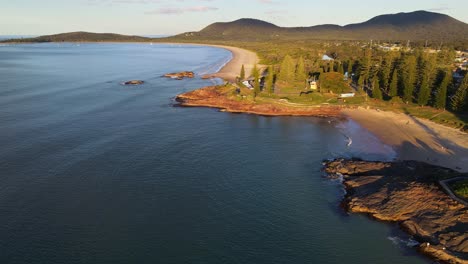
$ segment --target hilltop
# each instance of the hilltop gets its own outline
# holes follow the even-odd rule
[[[85,32],[79,31],[81,32],[75,32],[65,33],[50,35],[41,36],[33,38],[29,38],[9,40],[3,42],[27,42],[25,43],[34,42],[38,43],[45,42],[142,42],[150,40],[144,37],[138,36],[132,36],[110,33],[95,33]]]
[[[286,40],[389,40],[406,40],[419,41],[423,40],[442,41],[468,41],[468,24],[443,14],[425,11],[414,11],[416,12],[381,15],[370,19],[364,22],[342,26],[338,25],[328,24],[305,27],[281,27],[265,21],[249,18],[244,18],[229,22],[219,22],[211,24],[199,31],[189,32],[166,38],[153,39],[139,36],[131,36],[108,33],[75,32],[21,39],[9,40],[3,42],[123,42],[143,42],[148,41],[163,42],[167,41],[186,42],[225,41],[263,41]]]
[[[363,39],[388,40],[468,40],[468,24],[455,19],[447,15],[425,11],[416,11],[414,12],[383,15],[375,17],[367,21],[360,23],[342,26],[329,24],[306,27],[282,27],[263,21],[255,19],[240,19],[235,21],[222,23],[218,22],[210,25],[198,32],[187,32],[174,37],[177,39],[208,40],[268,40],[277,39],[281,40],[288,39],[317,39],[324,40],[328,39],[339,40],[359,40]]]

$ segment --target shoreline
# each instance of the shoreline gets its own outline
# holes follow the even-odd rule
[[[362,127],[374,135],[383,143],[393,148],[397,154],[397,160],[415,160],[449,168],[461,172],[468,172],[468,134],[458,130],[437,124],[429,120],[419,119],[403,113],[386,112],[372,109],[353,108],[347,107],[343,108],[326,106],[297,108],[296,111],[285,111],[288,107],[266,105],[271,109],[260,109],[261,104],[241,106],[241,103],[235,103],[224,100],[227,95],[217,94],[193,94],[199,91],[212,88],[207,87],[177,96],[181,105],[194,107],[198,106],[216,108],[226,112],[255,114],[269,116],[339,116],[349,118],[355,121]],[[228,46],[191,43],[187,45],[200,45],[228,49],[232,54],[232,58],[218,73],[204,75],[208,77],[216,77],[233,83],[243,63],[246,70],[246,76],[248,76],[254,64],[259,62],[258,56],[253,52],[244,49]],[[330,113],[330,108],[340,111],[340,113]]]
[[[216,72],[205,74],[203,78],[220,78],[231,82],[235,82],[237,76],[239,76],[242,65],[244,65],[246,77],[250,75],[254,65],[261,67],[259,57],[255,52],[240,48],[231,46],[211,44],[195,43],[160,42],[153,42],[149,41],[145,42],[128,42],[124,41],[120,42],[112,41],[102,41],[98,42],[88,41],[77,41],[75,42],[45,42],[48,43],[55,43],[59,44],[66,43],[78,44],[82,43],[87,44],[132,44],[165,45],[176,45],[199,46],[219,48],[230,51],[232,55],[231,59],[220,69]],[[46,43],[33,42],[29,43],[19,42],[9,42],[3,44],[8,45],[13,45],[44,44]]]
[[[449,168],[462,172],[468,172],[468,134],[458,130],[435,123],[429,120],[419,119],[406,114],[367,109],[356,108],[340,108],[340,115],[353,120],[378,138],[385,144],[396,150],[398,160],[415,160]],[[218,72],[206,76],[219,78],[233,82],[243,63],[248,76],[254,64],[259,62],[257,54],[247,50],[229,46],[191,43],[189,45],[200,45],[228,49],[232,54],[232,59]],[[194,100],[180,104],[193,107],[202,106],[216,108],[235,113],[246,113],[273,116],[288,116],[292,115],[305,116],[330,116],[329,107],[317,107],[305,109],[299,114],[293,114],[286,112],[281,113],[281,109],[276,109],[272,112],[255,110],[251,108],[242,109],[234,108],[226,102],[217,102],[214,97],[210,102],[202,100]],[[320,110],[324,110],[324,114],[320,115]],[[179,100],[184,95],[178,95]],[[219,99],[225,95],[218,95]]]
[[[417,241],[416,250],[442,263],[467,263],[468,249],[466,227],[468,223],[467,208],[464,204],[452,198],[440,185],[440,180],[455,177],[467,177],[468,173],[462,174],[452,170],[418,161],[372,162],[368,161],[339,159],[325,162],[324,169],[330,179],[340,178],[347,192],[342,201],[344,208],[351,213],[365,214],[379,221],[397,223],[401,229],[410,235]]]
[[[231,60],[226,63],[218,72],[206,74],[202,77],[209,78],[220,78],[227,81],[231,82],[235,82],[237,77],[240,73],[242,65],[244,65],[246,77],[250,75],[254,65],[258,65],[260,68],[259,61],[260,61],[258,56],[255,52],[240,48],[236,47],[222,45],[208,44],[187,43],[187,45],[206,46],[225,49],[231,52],[232,56]]]
[[[414,160],[448,168],[461,172],[468,172],[468,134],[456,129],[444,126],[431,121],[414,117],[406,114],[368,109],[356,108],[358,109],[342,109],[343,115],[355,121],[364,128],[376,136],[383,143],[390,146],[396,151],[398,160]]]

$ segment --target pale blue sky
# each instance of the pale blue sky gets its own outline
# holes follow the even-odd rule
[[[238,0],[234,1],[222,0],[70,0],[0,0],[0,35],[32,35],[49,34],[76,31],[107,32],[126,34],[154,35],[159,34],[174,34],[190,31],[197,31],[209,24],[220,21],[230,21],[245,17],[262,19],[281,26],[310,26],[320,24],[345,24],[362,22],[380,14],[425,10],[447,14],[468,24],[468,1],[459,0],[455,1],[427,0],[394,0],[390,1],[366,0],[353,1],[337,0],[332,1],[322,0],[318,1],[296,0]]]

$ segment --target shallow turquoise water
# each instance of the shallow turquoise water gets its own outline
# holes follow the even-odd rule
[[[358,156],[370,159],[391,158],[394,153],[353,122],[330,119],[287,117],[267,117],[222,113],[212,109],[172,107],[174,95],[212,83],[198,79],[178,81],[161,78],[164,73],[191,69],[200,74],[216,70],[229,60],[231,54],[223,49],[172,45],[122,44],[53,44],[0,46],[0,263],[428,263],[396,238],[403,236],[394,226],[372,221],[363,216],[344,214],[339,204],[343,192],[339,184],[322,178],[321,165],[323,159],[341,156]],[[127,87],[119,84],[129,79],[142,79],[147,83],[137,87]],[[353,146],[347,147],[344,135],[353,137]]]

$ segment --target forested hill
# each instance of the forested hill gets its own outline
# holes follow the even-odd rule
[[[21,39],[9,40],[3,42],[143,42],[150,41],[165,42],[169,41],[184,42],[225,41],[248,41],[303,40],[372,40],[404,41],[408,40],[417,41],[434,41],[451,42],[455,41],[464,43],[468,42],[468,24],[443,14],[424,11],[417,11],[409,13],[401,13],[377,16],[365,22],[343,26],[329,24],[306,27],[281,27],[261,20],[244,18],[231,22],[220,22],[212,24],[197,32],[189,32],[168,38],[152,39],[139,36],[131,36],[107,33],[75,32]]]
[[[52,35],[48,35],[31,38],[8,40],[5,42],[39,42],[37,43],[44,42],[143,42],[151,40],[145,37],[137,36],[131,36],[109,33],[101,33],[79,32],[72,32],[70,33],[65,33]]]
[[[280,27],[264,21],[253,19],[242,19],[231,22],[221,23],[215,23],[210,25],[198,32],[188,32],[174,37],[180,39],[203,40],[268,40],[277,39],[281,40],[294,39],[313,39],[324,40],[328,39],[339,40],[432,40],[448,41],[459,40],[468,40],[468,24],[455,19],[447,15],[424,11],[414,11],[416,12],[394,14],[377,16],[365,22],[343,26],[335,25],[321,25],[309,27],[296,27],[292,28]]]

